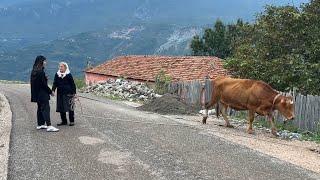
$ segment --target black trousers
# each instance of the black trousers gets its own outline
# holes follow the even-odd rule
[[[37,105],[38,106],[37,111],[37,120],[38,126],[44,125],[46,124],[47,126],[51,126],[50,115],[50,108],[49,101],[44,101],[46,102],[38,102]]]
[[[67,123],[66,112],[60,112],[60,116],[62,121],[62,123]],[[73,123],[74,121],[74,111],[69,111],[69,119],[70,123]]]

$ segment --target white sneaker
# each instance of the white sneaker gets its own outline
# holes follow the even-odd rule
[[[56,132],[60,130],[52,126],[48,126],[47,131],[48,132]]]
[[[42,126],[37,126],[36,129],[38,130],[43,129],[47,129],[47,126],[45,125],[40,125]]]

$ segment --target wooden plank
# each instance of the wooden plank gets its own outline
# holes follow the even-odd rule
[[[293,96],[294,100],[295,106],[294,112],[296,117],[294,121],[294,125],[298,126],[299,125],[298,116],[298,112],[297,101],[296,96]]]
[[[308,98],[309,100],[309,108],[308,106],[309,111],[306,113],[308,113],[309,127],[309,128],[312,132],[314,129],[314,123],[312,115],[313,111],[313,98],[310,94]]]
[[[301,125],[301,129],[304,129],[305,131],[305,122],[304,109],[305,103],[304,96],[302,95],[300,95],[300,104],[301,102],[300,107],[300,114],[301,118],[300,121]]]
[[[315,98],[316,97],[312,96],[312,105],[311,109],[312,107],[311,118],[313,126],[313,131],[315,131],[317,127],[317,122],[315,118],[315,109],[316,103],[315,102]]]
[[[307,105],[306,108],[306,113],[307,125],[307,129],[312,129],[312,126],[310,118],[310,110],[311,104],[310,99],[310,95],[307,95],[307,99],[306,104]]]
[[[317,113],[317,117],[316,117],[318,121],[319,124],[320,122],[320,96],[317,96],[317,107],[316,111]],[[320,128],[320,126],[318,126],[319,128]],[[318,130],[320,131],[320,129]]]
[[[320,96],[317,96],[316,99],[316,108],[315,111],[316,109],[315,114],[316,117],[315,117],[317,121],[317,123],[320,123]],[[319,128],[318,130],[320,130]]]
[[[302,129],[306,130],[305,124],[306,124],[305,114],[305,110],[304,112],[306,103],[305,100],[305,96],[302,95],[301,98],[301,115],[302,119],[301,117],[302,125]]]
[[[301,94],[297,94],[297,95],[296,99],[298,104],[295,105],[298,107],[298,128],[301,129],[302,129],[302,120],[303,122],[302,115],[302,98]]]
[[[318,112],[316,111],[319,111],[318,100],[319,100],[317,96],[313,96],[313,116],[314,126],[314,130],[317,131],[318,129],[319,118],[318,117]]]
[[[314,100],[314,96],[310,96],[310,113],[309,117],[312,125],[312,130],[313,132],[316,128],[316,126],[314,116],[314,105],[315,107]]]
[[[295,93],[294,99],[295,97],[295,114],[296,118],[294,124],[298,127],[300,127],[300,117],[299,106],[299,102],[298,97]]]
[[[306,100],[305,96],[302,96],[302,100],[303,104],[302,102],[302,107],[301,111],[303,112],[302,115],[302,129],[307,130],[306,124],[307,118],[306,120],[305,114]]]
[[[315,113],[316,115],[316,108],[315,110],[316,106],[316,97],[314,96],[312,96],[312,114],[313,128],[314,131],[317,130],[317,121]]]
[[[316,112],[320,110],[319,109],[318,104],[317,99],[318,101],[317,96],[314,96],[314,102],[313,107],[314,105],[313,110],[314,110],[313,115],[313,119],[315,123],[315,130],[318,130],[318,120],[319,122],[318,116],[318,112]]]

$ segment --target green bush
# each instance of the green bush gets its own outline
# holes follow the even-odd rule
[[[172,79],[168,74],[167,76],[163,70],[161,70],[156,77],[155,82],[156,83],[155,92],[158,94],[164,94],[168,92],[168,87],[170,84]]]
[[[82,78],[74,78],[75,86],[76,84],[77,89],[82,89],[80,88],[86,87],[86,84],[84,79]]]

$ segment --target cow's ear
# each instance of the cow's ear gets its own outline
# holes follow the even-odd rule
[[[282,98],[280,102],[281,104],[285,103],[285,100],[283,99]]]

